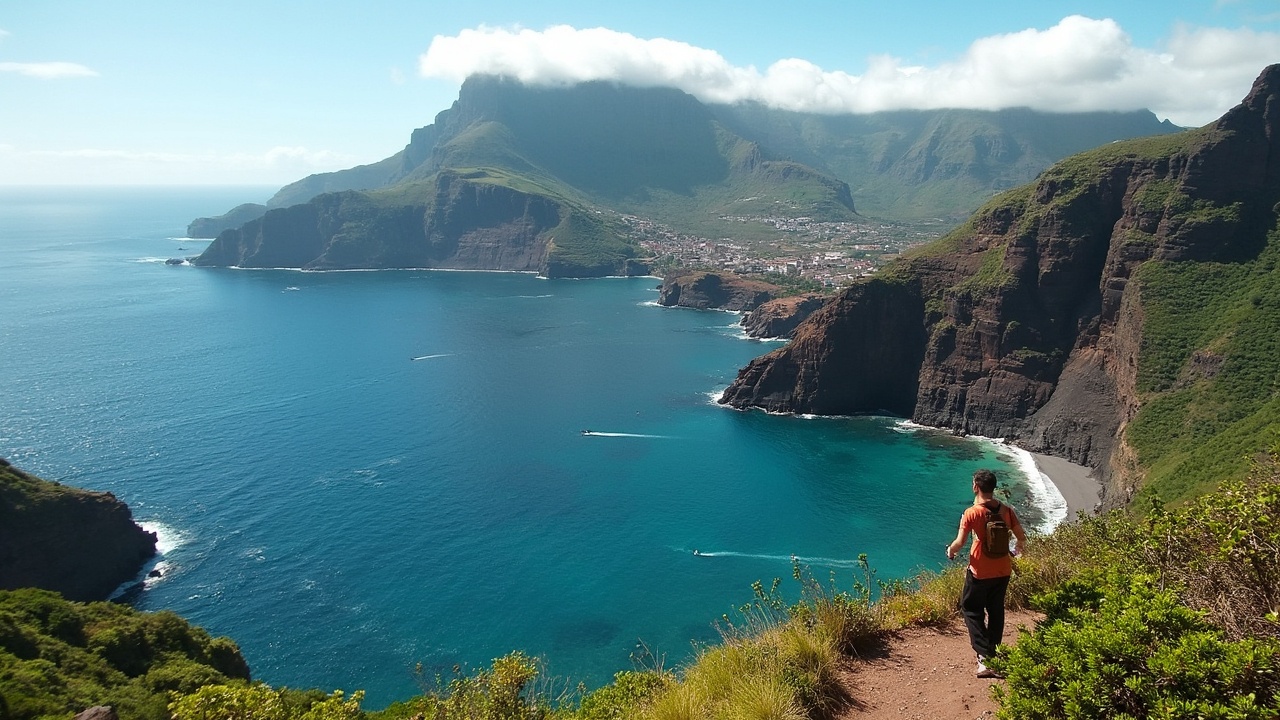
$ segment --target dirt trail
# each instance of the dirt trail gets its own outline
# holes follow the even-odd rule
[[[919,718],[925,720],[966,720],[995,717],[996,705],[990,696],[990,685],[1002,681],[976,678],[976,661],[962,620],[957,619],[943,628],[913,628],[895,633],[881,646],[863,654],[861,658],[851,663],[842,677],[852,705],[838,716],[838,720],[903,720]],[[1005,643],[1014,643],[1017,638],[1019,625],[1031,630],[1037,617],[1033,612],[1009,612],[1006,622]]]

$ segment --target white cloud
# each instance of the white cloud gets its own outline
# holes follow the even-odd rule
[[[2,39],[8,36],[10,36],[11,33],[1,28],[0,29],[0,39]]]
[[[6,162],[0,164],[0,184],[61,184],[72,178],[81,184],[178,183],[230,184],[244,183],[246,177],[254,178],[253,183],[283,184],[312,173],[343,169],[359,162],[359,158],[327,150],[314,150],[303,147],[279,146],[258,153],[236,152],[205,152],[197,153],[150,151],[104,148],[84,148],[65,150],[44,150],[19,148],[10,144],[0,144],[0,154]]]
[[[97,72],[81,64],[66,62],[40,62],[34,63],[0,62],[0,72],[12,72],[27,76],[43,79],[56,79],[70,77],[89,77],[98,76]]]
[[[604,28],[582,29],[559,25],[542,31],[482,27],[435,38],[419,60],[420,75],[457,81],[476,73],[503,75],[537,85],[563,85],[592,80],[610,80],[634,85],[676,87],[710,103],[757,101],[778,108],[828,113],[858,113],[907,108],[925,109],[946,107],[988,109],[1022,106],[1051,111],[1127,110],[1147,108],[1184,126],[1210,122],[1240,99],[1263,66],[1280,60],[1280,33],[1178,26],[1161,48],[1138,48],[1115,20],[1070,16],[1047,30],[1032,29],[977,39],[960,57],[929,67],[909,65],[891,56],[871,57],[862,75],[824,69],[798,57],[779,60],[761,72],[753,66],[735,67],[714,51],[667,39],[644,39]]]

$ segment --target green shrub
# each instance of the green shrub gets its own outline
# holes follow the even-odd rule
[[[1269,640],[1230,641],[1196,612],[1183,605],[1175,592],[1160,588],[1154,576],[1112,574],[1102,580],[1099,575],[1068,581],[1039,601],[1049,617],[1035,632],[1021,637],[1016,645],[992,662],[1007,675],[1007,686],[994,689],[1001,706],[999,717],[1032,720],[1040,718],[1145,718],[1150,717],[1275,718],[1280,708],[1280,643]]]
[[[348,701],[340,690],[328,696],[317,698],[283,689],[276,689],[259,683],[252,684],[208,685],[189,695],[176,695],[168,708],[174,720],[361,720],[365,717],[359,706],[364,692],[356,691]],[[300,703],[298,699],[306,697],[307,701]]]
[[[73,603],[65,600],[55,593],[36,589],[0,591],[0,695],[8,709],[0,716],[7,720],[26,720],[44,717],[65,717],[96,704],[113,705],[122,717],[150,720],[168,720],[168,691],[191,692],[201,685],[248,678],[248,668],[234,643],[224,638],[211,639],[205,631],[193,627],[173,613],[140,613],[122,605],[106,603]]]
[[[659,671],[624,671],[615,674],[611,684],[595,690],[583,697],[579,708],[572,716],[579,720],[618,720],[634,713],[659,691],[667,687],[672,681],[671,674]]]

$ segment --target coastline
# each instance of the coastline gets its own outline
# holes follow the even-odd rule
[[[1066,502],[1067,520],[1074,519],[1079,512],[1093,513],[1101,500],[1102,484],[1095,476],[1092,468],[1076,464],[1061,458],[1038,453],[1031,453],[1038,471],[1055,486]]]

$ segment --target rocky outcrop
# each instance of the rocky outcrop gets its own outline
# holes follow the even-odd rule
[[[297,268],[315,270],[374,268],[429,268],[542,272],[549,276],[590,276],[644,273],[648,267],[630,261],[636,250],[600,222],[586,217],[582,210],[544,195],[521,192],[494,181],[482,171],[467,173],[442,172],[432,181],[375,193],[352,191],[322,194],[307,203],[268,211],[262,218],[220,234],[193,265],[256,268]]]
[[[797,329],[792,343],[748,364],[723,396],[722,403],[784,412],[838,414],[888,411],[928,425],[988,436],[1017,438],[1024,446],[1098,468],[1115,489],[1133,483],[1134,462],[1123,444],[1123,427],[1138,412],[1137,367],[1143,340],[1144,308],[1138,269],[1149,260],[1237,262],[1254,257],[1263,249],[1280,199],[1280,65],[1265,69],[1245,101],[1211,126],[1171,136],[1114,144],[1062,161],[1030,185],[1001,196],[979,211],[966,226],[836,297]],[[1206,356],[1186,372],[1212,373],[1222,362]]]
[[[813,293],[778,298],[765,302],[747,314],[741,323],[747,335],[754,338],[789,338],[801,322],[823,305],[828,300],[826,296]]]
[[[673,274],[664,278],[660,291],[659,304],[669,307],[675,306],[699,309],[719,309],[731,311],[750,311],[782,294],[782,289],[773,284],[729,273],[719,273],[703,271],[693,271]]]
[[[134,523],[129,508],[109,493],[84,491],[45,481],[25,473],[0,460],[0,589],[38,587],[59,592],[68,599],[85,601],[103,599],[122,583],[134,578],[147,560],[155,555],[156,535],[143,530]]]

